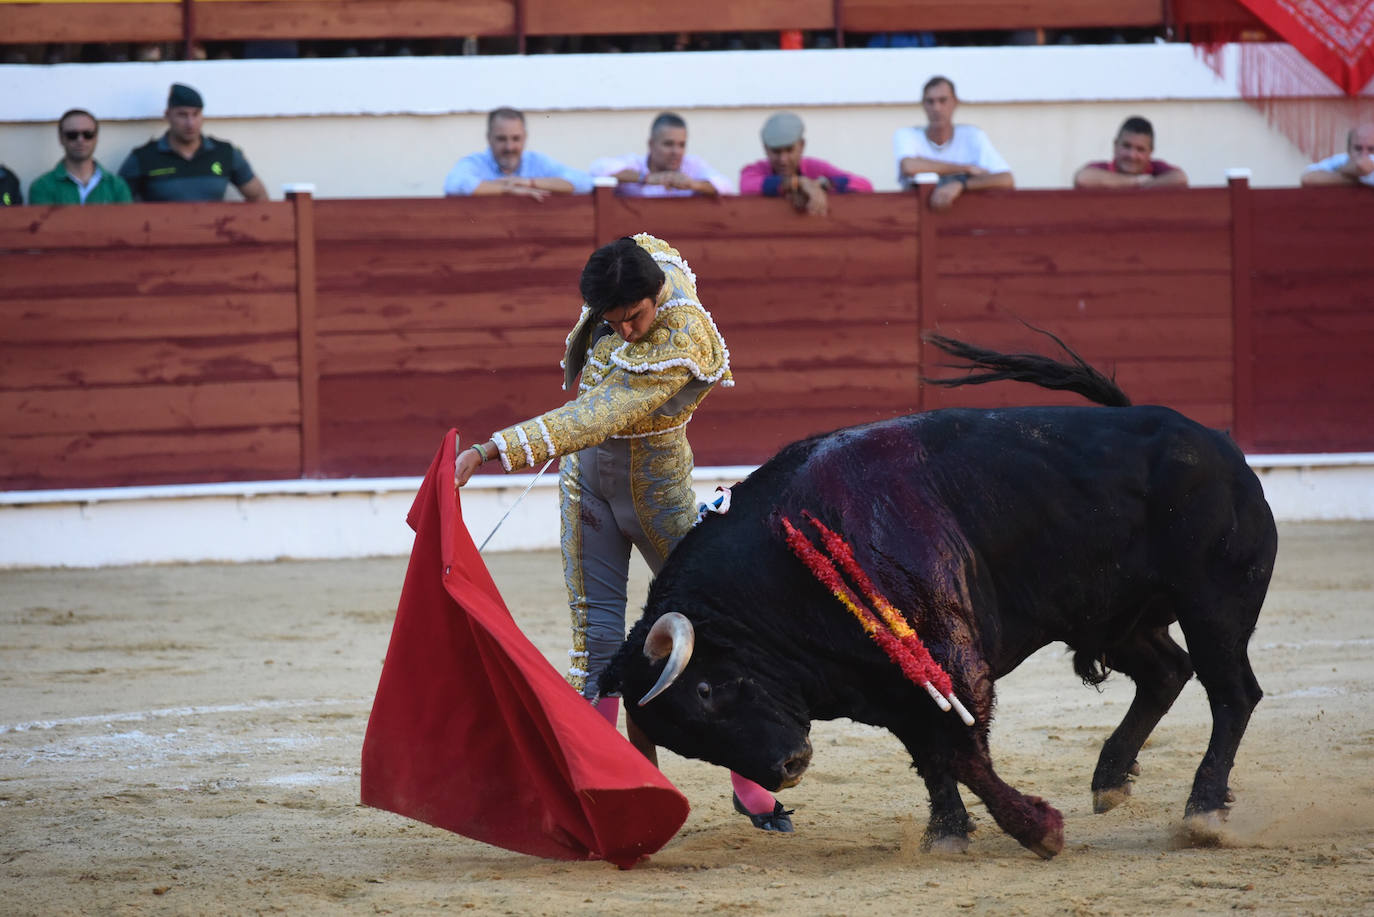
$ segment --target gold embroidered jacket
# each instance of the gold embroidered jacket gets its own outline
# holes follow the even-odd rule
[[[665,282],[657,297],[655,320],[641,340],[629,344],[604,325],[594,333],[582,368],[577,397],[560,407],[492,435],[506,471],[537,467],[551,457],[571,454],[609,439],[650,437],[685,427],[696,407],[714,384],[733,385],[727,347],[711,316],[698,300],[694,275],[676,250],[654,236],[639,234],[634,240],[654,257],[665,275]],[[589,318],[585,304],[579,326]],[[568,339],[576,339],[577,327]]]

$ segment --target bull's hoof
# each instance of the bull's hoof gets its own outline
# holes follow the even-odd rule
[[[1038,842],[1027,845],[1027,848],[1045,860],[1049,860],[1062,851],[1064,843],[1062,829],[1045,837]]]
[[[1039,797],[1029,796],[1027,799],[1039,814],[1038,821],[1044,832],[1038,839],[1029,840],[1020,839],[1024,846],[1044,859],[1049,860],[1062,851],[1064,845],[1063,818],[1059,811]]]
[[[947,854],[966,854],[971,843],[967,835],[943,834],[937,835],[928,830],[923,835],[921,847],[922,851],[938,855]]]
[[[1224,808],[1205,812],[1194,812],[1185,816],[1182,827],[1183,841],[1191,846],[1210,847],[1220,846],[1227,842],[1228,833],[1225,825],[1230,810]]]
[[[1132,784],[1128,782],[1116,787],[1093,790],[1093,810],[1095,814],[1105,813],[1127,801],[1131,794]]]

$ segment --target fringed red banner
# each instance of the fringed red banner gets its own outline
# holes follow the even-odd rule
[[[1358,95],[1374,77],[1374,0],[1239,0],[1242,4],[1325,74],[1348,96]]]
[[[1318,72],[1347,97],[1359,95],[1374,77],[1374,0],[1235,0],[1219,3],[1214,0],[1171,0],[1171,18],[1181,34],[1204,50],[1215,70],[1221,71],[1217,52],[1224,43],[1241,42],[1241,92],[1246,99],[1328,95],[1328,88],[1313,81]],[[1287,46],[1272,44],[1274,36],[1289,44],[1314,69],[1310,72],[1281,53]]]

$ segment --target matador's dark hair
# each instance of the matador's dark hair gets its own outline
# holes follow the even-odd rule
[[[593,316],[598,318],[606,312],[646,298],[656,297],[664,281],[664,274],[650,254],[629,237],[623,237],[598,249],[590,256],[582,273],[579,290]]]

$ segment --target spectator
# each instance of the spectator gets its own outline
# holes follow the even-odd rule
[[[35,180],[30,188],[30,203],[34,205],[69,205],[127,203],[132,200],[131,190],[125,181],[116,174],[110,173],[94,158],[99,127],[97,119],[84,109],[71,109],[62,115],[57,125],[59,142],[65,154],[54,169]]]
[[[602,158],[593,162],[590,171],[593,176],[615,176],[619,182],[617,193],[625,196],[646,197],[683,197],[697,195],[711,197],[734,193],[734,187],[728,178],[715,170],[701,158],[686,153],[687,131],[685,120],[675,113],[665,112],[656,117],[652,123],[646,153]]]
[[[947,209],[964,191],[1014,187],[1014,180],[1008,164],[994,148],[982,130],[970,125],[955,125],[952,118],[959,103],[953,82],[943,76],[934,76],[923,86],[922,103],[928,122],[924,130],[914,127],[900,129],[894,133],[893,144],[899,184],[905,188],[913,187],[915,175],[925,172],[937,173],[940,177],[938,185],[929,201],[934,209]]]
[[[446,196],[521,195],[542,201],[551,194],[585,193],[591,190],[591,178],[585,173],[565,166],[543,154],[525,150],[526,136],[525,118],[522,112],[511,108],[499,108],[489,112],[487,134],[488,150],[471,154],[458,161],[445,179],[444,192]]]
[[[137,199],[147,201],[222,201],[231,181],[247,201],[268,200],[267,191],[240,150],[228,142],[203,135],[203,99],[196,90],[183,84],[172,84],[165,114],[169,129],[163,136],[134,149],[122,164],[119,173],[128,183]]]
[[[745,166],[740,172],[740,193],[744,195],[785,196],[797,210],[823,216],[828,211],[828,193],[871,192],[873,187],[867,179],[845,171],[823,160],[804,156],[805,145],[803,121],[793,112],[778,112],[768,118],[760,131],[766,158]]]
[[[1113,143],[1113,159],[1109,161],[1093,161],[1083,166],[1074,174],[1074,187],[1079,188],[1121,188],[1186,187],[1189,181],[1183,170],[1166,162],[1152,158],[1154,146],[1154,134],[1152,124],[1144,117],[1132,116],[1123,123]]]
[[[1301,177],[1301,184],[1306,187],[1319,186],[1358,185],[1374,186],[1374,123],[1351,128],[1347,136],[1347,152],[1334,155],[1307,167]]]
[[[20,182],[17,176],[4,165],[0,163],[0,206],[18,206],[23,204],[23,199]]]

